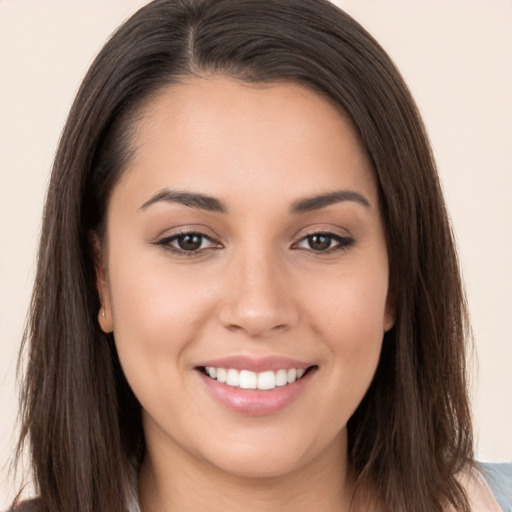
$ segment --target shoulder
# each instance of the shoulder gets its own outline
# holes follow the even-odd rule
[[[487,483],[491,489],[496,500],[504,511],[508,512],[512,512],[512,463],[478,463],[478,469],[485,478]]]
[[[466,491],[470,504],[472,512],[501,512],[508,509],[502,509],[499,504],[495,495],[484,475],[488,474],[482,470],[482,465],[478,464],[475,467],[469,468],[459,475],[458,479]],[[452,512],[452,508],[448,508],[445,512]]]

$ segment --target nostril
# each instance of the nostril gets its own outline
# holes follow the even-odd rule
[[[290,301],[286,301],[274,294],[241,293],[234,290],[231,295],[227,295],[225,299],[218,306],[217,317],[223,326],[233,332],[243,331],[251,337],[266,337],[278,334],[296,325],[299,318],[298,311],[295,304]]]

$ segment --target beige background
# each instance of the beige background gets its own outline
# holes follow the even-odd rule
[[[473,402],[478,441],[478,455],[481,460],[512,462],[512,340],[510,325],[512,314],[512,114],[512,0],[442,0],[432,1],[388,0],[339,0],[339,4],[364,25],[381,43],[401,69],[417,100],[431,136],[458,241],[476,339],[479,362],[473,382]],[[69,107],[79,83],[92,59],[113,29],[146,0],[0,0],[0,423],[0,510],[12,495],[12,485],[6,480],[8,460],[13,448],[13,433],[16,410],[15,374],[16,358],[33,277],[36,247],[44,194],[53,154]]]

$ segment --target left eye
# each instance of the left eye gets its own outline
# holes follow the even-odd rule
[[[205,249],[214,248],[218,246],[212,239],[201,233],[192,232],[188,233],[182,233],[165,238],[156,243],[165,247],[172,251],[182,253],[196,253]]]
[[[298,248],[311,250],[317,252],[328,252],[332,250],[342,249],[346,248],[353,243],[353,239],[330,233],[314,233],[307,236],[300,240],[296,245]]]

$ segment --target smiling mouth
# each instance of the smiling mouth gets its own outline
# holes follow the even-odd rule
[[[316,365],[305,368],[280,369],[275,371],[271,370],[260,372],[255,372],[248,370],[240,370],[229,368],[206,366],[198,368],[203,374],[210,378],[219,382],[235,388],[251,390],[270,390],[291,384],[301,379],[308,373],[318,367]]]

